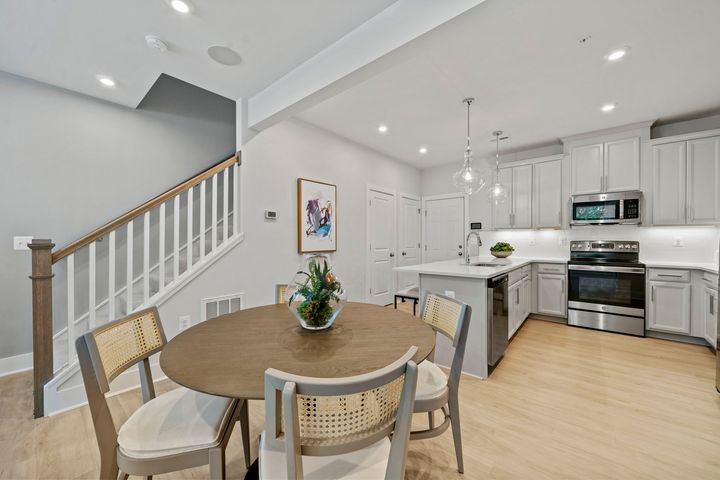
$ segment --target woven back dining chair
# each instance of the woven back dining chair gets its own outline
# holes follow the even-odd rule
[[[418,349],[412,346],[402,358],[382,369],[360,376],[341,378],[313,378],[294,375],[271,369],[267,370],[265,376],[265,430],[261,439],[259,460],[260,479],[304,479],[304,472],[313,478],[337,479],[351,475],[355,478],[403,479],[404,474],[418,368],[412,360]]]
[[[421,318],[437,332],[449,338],[455,349],[449,375],[434,363],[426,359],[418,365],[418,383],[414,413],[428,413],[428,429],[411,432],[411,440],[430,438],[441,435],[451,424],[459,473],[464,472],[460,422],[458,393],[468,332],[472,310],[470,306],[452,298],[429,292],[425,297]],[[440,409],[445,416],[441,425],[435,426],[434,413]]]
[[[209,464],[212,478],[225,478],[225,449],[236,421],[243,416],[246,429],[247,423],[247,405],[245,401],[207,395],[181,387],[159,396],[155,395],[149,358],[162,350],[166,340],[157,309],[149,308],[97,328],[77,338],[76,348],[100,453],[100,479],[126,478],[130,475],[149,476]],[[112,380],[136,364],[139,366],[143,404],[117,429],[106,398]],[[249,442],[244,441],[246,464],[249,464]],[[243,437],[250,436],[244,431]]]
[[[276,284],[275,293],[275,303],[277,304],[281,304],[285,303],[285,298],[288,286],[287,284]]]

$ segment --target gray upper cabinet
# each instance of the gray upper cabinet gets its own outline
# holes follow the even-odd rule
[[[562,160],[555,160],[546,162],[538,163],[533,165],[533,206],[534,210],[533,215],[533,226],[536,228],[559,228],[562,224]]]
[[[720,137],[716,136],[677,142],[666,143],[653,145],[652,167],[653,177],[653,198],[652,221],[653,225],[716,224],[720,223]]]
[[[687,194],[688,198],[687,219],[689,224],[706,224],[720,222],[720,137],[711,137],[687,142]]]
[[[653,145],[653,225],[668,225],[685,224],[686,220],[686,142]]]
[[[500,170],[500,181],[505,187],[508,195],[505,201],[493,204],[494,220],[495,229],[523,228],[532,228],[532,165],[522,165],[520,166],[504,168]]]
[[[640,189],[640,140],[638,136],[625,139],[575,147],[571,152],[571,193],[575,195],[625,191]]]
[[[604,180],[603,153],[603,143],[591,145],[583,146],[572,149],[571,158],[571,173],[572,195],[598,193],[602,192]]]

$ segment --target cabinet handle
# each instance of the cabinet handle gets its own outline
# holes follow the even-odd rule
[[[651,302],[654,302],[655,300],[655,285],[651,286]]]
[[[561,293],[565,294],[565,279],[562,279],[561,282]]]
[[[558,222],[562,227],[562,212],[560,211],[558,211]]]
[[[516,305],[519,305],[520,301],[519,303],[519,294],[520,292],[519,287],[516,291]]]
[[[714,295],[711,295],[709,299],[709,303],[710,303],[709,307],[710,311],[710,315],[715,315],[714,302]]]
[[[605,179],[604,184],[604,190],[606,191],[608,188],[608,184],[609,184],[608,180],[608,176],[606,174],[604,178]]]
[[[600,176],[601,186],[600,190],[603,191],[604,191],[604,176],[601,174]]]
[[[682,276],[684,275],[674,274],[657,274],[657,276],[662,277],[680,278],[684,277]]]

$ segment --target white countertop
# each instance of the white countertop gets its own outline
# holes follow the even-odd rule
[[[684,269],[699,270],[715,274],[718,274],[718,264],[712,263],[675,262],[658,260],[656,261],[644,259],[640,261],[645,264],[649,268],[659,268]]]
[[[393,269],[395,271],[434,275],[485,279],[494,277],[532,263],[556,263],[565,264],[569,260],[566,258],[533,258],[511,257],[504,259],[499,259],[489,256],[483,256],[479,257],[471,257],[471,263],[476,262],[485,262],[497,264],[495,267],[479,266],[467,266],[462,258],[445,261],[435,262],[403,267],[397,267]]]

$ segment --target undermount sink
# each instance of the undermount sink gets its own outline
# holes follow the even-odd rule
[[[464,260],[461,264],[461,265],[472,266],[493,267],[497,267],[506,266],[507,264],[508,263],[488,262],[475,262],[465,263]]]

